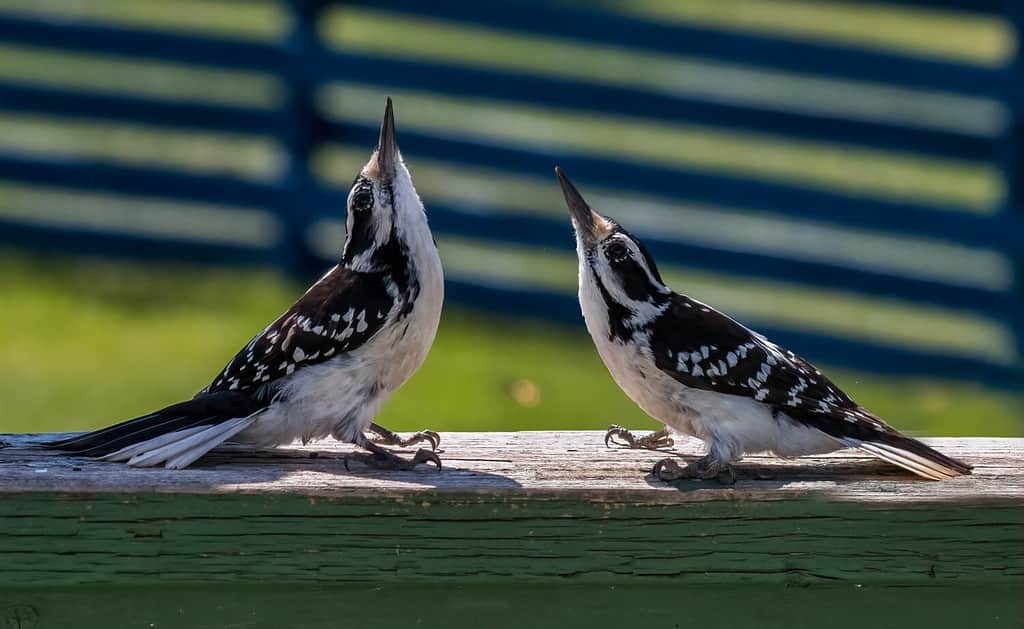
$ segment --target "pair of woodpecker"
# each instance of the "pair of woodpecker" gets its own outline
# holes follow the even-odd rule
[[[419,368],[433,343],[443,306],[442,266],[423,208],[396,143],[392,105],[388,98],[377,148],[352,184],[347,203],[347,238],[339,261],[288,310],[254,337],[207,387],[190,400],[97,431],[50,444],[62,450],[132,465],[184,468],[227,440],[263,448],[330,437],[355,444],[367,452],[357,455],[370,466],[407,470],[423,462],[442,466],[436,452],[441,437],[428,429],[404,438],[373,422],[383,403]],[[790,458],[853,446],[932,480],[968,474],[970,467],[898,432],[845,394],[812,365],[705,304],[672,291],[663,282],[653,258],[641,242],[613,220],[593,211],[561,170],[555,168],[575,229],[579,267],[579,298],[588,331],[615,381],[634,402],[667,428],[639,438],[619,426],[610,427],[605,441],[658,450],[672,445],[669,429],[704,440],[707,455],[684,466],[673,457],[657,462],[653,473],[661,479],[732,477],[731,464],[747,453],[768,452]],[[425,442],[431,445],[404,459],[383,446],[407,446]]]

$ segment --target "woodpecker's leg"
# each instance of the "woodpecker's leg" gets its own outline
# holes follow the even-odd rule
[[[679,465],[677,459],[673,458],[662,459],[655,464],[652,472],[655,477],[663,481],[669,482],[686,478],[705,479],[703,480],[716,479],[723,485],[733,485],[736,479],[733,467],[714,454],[708,454],[684,466]]]
[[[616,445],[636,449],[658,450],[672,447],[674,443],[667,428],[639,437],[634,436],[631,432],[622,426],[613,425],[608,428],[605,437],[606,446]],[[616,438],[621,439],[619,442]]]
[[[407,447],[414,444],[426,441],[430,443],[432,450],[437,450],[440,444],[441,438],[439,434],[431,430],[425,430],[419,431],[406,438],[386,428],[375,423],[371,423],[369,427],[370,432],[374,433],[377,437],[371,438],[371,442],[381,445],[388,445],[402,447]]]
[[[344,458],[344,466],[349,470],[349,459],[359,460],[371,467],[380,469],[401,470],[410,470],[422,463],[433,463],[440,472],[442,464],[439,457],[433,451],[422,448],[417,451],[411,460],[403,458],[373,442],[364,437],[356,440],[356,445],[366,449],[369,453],[355,453],[348,455]]]

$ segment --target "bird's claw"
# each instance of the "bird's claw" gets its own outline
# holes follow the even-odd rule
[[[665,482],[671,482],[683,479],[697,479],[706,480],[715,479],[722,485],[733,485],[736,481],[735,471],[731,465],[703,458],[686,465],[680,465],[676,458],[667,458],[657,461],[651,471],[654,477]]]
[[[441,437],[437,432],[430,430],[421,430],[404,440],[402,447],[423,441],[427,441],[431,444],[431,449],[435,451],[439,448],[441,441]]]
[[[654,432],[641,437],[636,437],[627,429],[618,425],[610,425],[606,433],[605,439],[606,448],[612,445],[622,446],[634,449],[640,449],[659,450],[674,447],[674,441],[666,430]],[[617,442],[616,438],[622,440]]]
[[[442,462],[438,455],[432,450],[422,448],[417,450],[412,459],[406,459],[386,450],[351,454],[344,457],[343,463],[347,471],[350,471],[349,463],[350,459],[356,459],[371,467],[378,469],[408,471],[421,464],[433,463],[440,472],[442,468]]]
[[[406,438],[396,433],[382,429],[376,436],[370,439],[375,443],[381,445],[397,446],[402,448],[426,441],[430,443],[431,449],[436,451],[439,447],[441,442],[441,437],[437,432],[430,430],[422,430],[415,433]]]
[[[439,472],[442,468],[442,464],[441,460],[434,450],[428,450],[424,448],[420,448],[413,457],[410,468],[418,464],[422,464],[433,463]],[[434,449],[436,449],[437,445],[434,445]]]
[[[666,482],[670,482],[686,478],[694,478],[694,473],[690,465],[682,466],[673,458],[666,458],[656,462],[652,470],[653,477]]]

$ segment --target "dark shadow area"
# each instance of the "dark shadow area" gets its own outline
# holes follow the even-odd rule
[[[177,587],[101,586],[66,588],[0,589],[0,626],[24,629],[138,627],[166,627],[263,629],[292,627],[336,629],[342,617],[345,625],[364,627],[479,627],[520,629],[527,627],[593,628],[598,627],[704,628],[745,627],[799,629],[862,629],[866,627],[928,627],[933,629],[981,626],[992,629],[1017,628],[1024,614],[1024,600],[1017,586],[963,583],[954,587],[888,587],[883,585],[817,582],[794,587],[795,583],[724,584],[681,587],[667,576],[644,584],[624,585],[612,576],[607,583],[532,583],[506,584],[468,583],[469,575],[443,583],[358,583],[326,588],[306,585]]]
[[[910,482],[934,483],[899,467],[880,461],[870,460],[856,461],[799,459],[770,464],[762,464],[751,462],[734,465],[735,483],[724,483],[717,480],[684,479],[668,482],[654,477],[650,470],[644,470],[646,483],[653,487],[673,486],[682,491],[706,489],[783,489],[795,483],[830,482],[838,484],[867,481]],[[678,457],[688,462],[695,457]]]
[[[280,483],[275,490],[286,492],[293,487],[297,495],[306,491],[327,492],[334,490],[381,489],[388,482],[409,483],[439,489],[483,488],[494,489],[510,489],[520,487],[520,482],[506,476],[457,466],[444,461],[445,449],[437,450],[443,462],[441,471],[428,463],[409,470],[383,470],[370,467],[352,456],[346,469],[346,454],[362,454],[356,447],[339,450],[258,449],[231,444],[217,448],[184,470],[174,470],[161,467],[141,468],[63,453],[41,447],[42,443],[66,436],[58,434],[18,435],[17,444],[4,449],[0,455],[0,463],[17,465],[21,459],[34,470],[30,490],[60,490],[68,478],[73,479],[76,489],[88,491],[117,489],[143,492],[170,489],[183,492],[228,488],[247,491],[260,491],[262,484]],[[394,449],[401,458],[411,459],[417,449]],[[302,480],[288,481],[289,476],[304,475]]]

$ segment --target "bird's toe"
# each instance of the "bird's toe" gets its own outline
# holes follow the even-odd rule
[[[618,425],[611,425],[607,430],[604,440],[607,448],[613,446],[611,445],[630,447],[634,446],[636,439],[628,429]],[[622,442],[616,440],[616,438],[622,439]]]
[[[664,481],[669,482],[685,478],[691,478],[693,474],[690,466],[681,466],[675,458],[666,458],[656,462],[651,473],[658,479]]]
[[[424,448],[418,450],[411,462],[413,467],[418,464],[424,464],[431,463],[435,465],[439,472],[442,468],[442,463],[440,457],[432,450]]]

